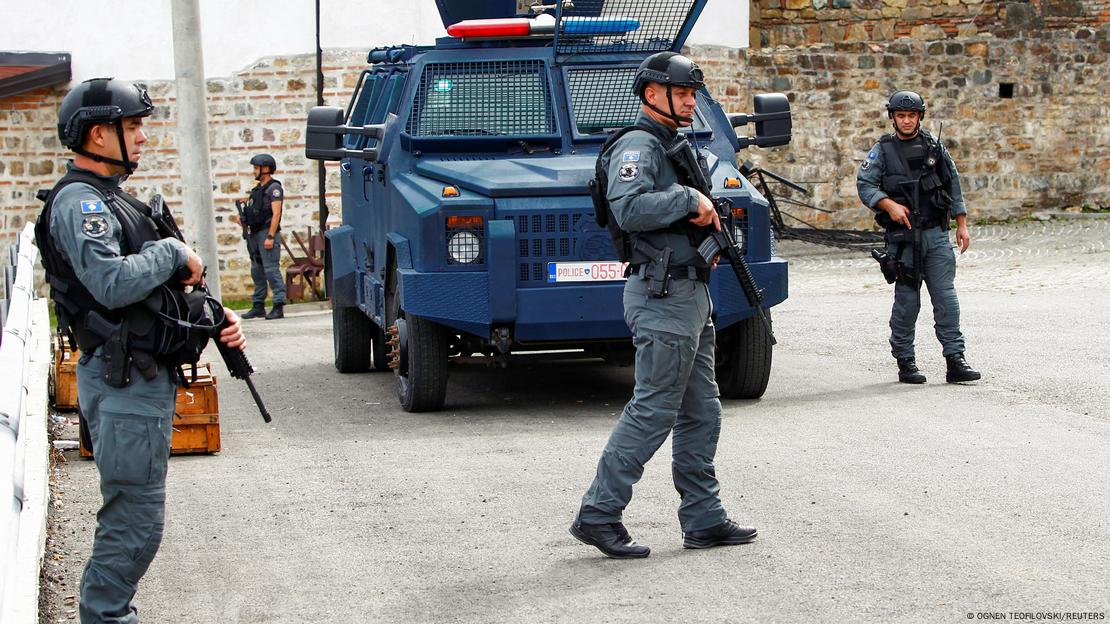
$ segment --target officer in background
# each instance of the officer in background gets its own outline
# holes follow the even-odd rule
[[[251,275],[255,288],[252,297],[252,308],[241,317],[245,319],[264,317],[269,320],[284,318],[283,307],[285,303],[286,291],[280,268],[281,235],[280,224],[284,194],[281,182],[271,176],[276,170],[276,160],[270,154],[258,154],[250,160],[257,184],[251,191],[245,214],[248,231],[247,245],[251,264]],[[269,313],[265,312],[264,304],[267,294],[267,282],[273,296],[273,306]]]
[[[61,331],[71,334],[82,352],[76,368],[79,402],[90,433],[104,503],[99,510],[93,548],[81,578],[79,611],[82,624],[138,622],[132,601],[139,582],[156,554],[163,534],[166,477],[175,400],[175,382],[169,366],[157,361],[143,365],[136,352],[127,352],[128,312],[161,285],[176,280],[192,286],[203,279],[201,258],[176,238],[161,238],[148,206],[124,192],[118,185],[136,169],[146,139],[142,120],[155,110],[145,90],[126,82],[102,78],[83,82],[68,93],[60,106],[58,132],[62,143],[76,153],[65,174],[48,195],[36,231]],[[234,348],[245,345],[238,318],[226,309],[229,324],[218,338]],[[97,333],[95,319],[119,331],[108,339]],[[125,362],[121,371],[112,365]]]
[[[887,232],[888,254],[897,259],[902,275],[896,282],[895,297],[890,320],[892,353],[898,362],[899,382],[915,384],[926,383],[926,378],[916,365],[914,344],[915,326],[921,303],[920,288],[922,281],[928,288],[932,303],[936,337],[942,345],[947,366],[946,381],[952,383],[978,380],[982,375],[970,367],[965,358],[965,343],[959,321],[959,305],[954,285],[956,262],[948,232],[952,218],[957,222],[955,240],[961,254],[969,248],[970,238],[958,172],[950,154],[938,140],[919,126],[926,113],[926,104],[920,95],[911,91],[898,91],[891,96],[886,106],[889,118],[893,120],[893,133],[885,135],[872,147],[857,173],[857,189],[861,201],[875,212],[875,219]],[[918,228],[922,248],[915,254],[913,228]],[[919,205],[915,214],[913,207],[915,185]],[[921,267],[912,266],[916,257],[920,259]]]
[[[695,249],[709,228],[721,229],[712,201],[690,185],[668,157],[666,149],[678,138],[678,128],[692,124],[697,91],[704,86],[701,69],[688,58],[669,52],[649,56],[638,69],[633,89],[643,103],[635,124],[644,128],[626,132],[600,156],[608,176],[607,196],[611,212],[632,247],[630,272],[624,291],[625,320],[632,331],[635,348],[635,389],[611,434],[569,533],[612,558],[638,558],[650,555],[649,547],[635,543],[622,523],[622,513],[646,464],[670,433],[672,437],[672,475],[681,500],[678,512],[686,549],[751,542],[756,536],[756,529],[739,526],[729,520],[721,502],[713,463],[721,424],[719,394],[714,371],[714,327],[711,319],[712,305],[707,284],[710,268]],[[664,269],[670,284],[660,290],[657,281],[646,276],[657,275]],[[654,267],[655,259],[670,256],[665,267]]]

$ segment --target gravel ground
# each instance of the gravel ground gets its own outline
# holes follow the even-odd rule
[[[985,373],[979,384],[947,385],[927,305],[918,323],[918,360],[931,381],[923,386],[898,385],[886,338],[892,295],[869,256],[793,243],[781,245],[791,264],[790,299],[773,310],[778,341],[770,386],[762,401],[726,401],[717,464],[724,502],[734,519],[760,527],[760,539],[750,546],[683,551],[665,446],[648,467],[624,520],[638,540],[654,547],[650,559],[609,561],[565,533],[615,418],[631,389],[631,370],[586,361],[528,362],[500,372],[479,366],[452,366],[447,410],[432,415],[400,412],[389,374],[338,375],[331,364],[330,315],[292,312],[284,322],[250,321],[247,330],[258,383],[275,420],[264,426],[240,383],[220,378],[223,453],[171,460],[167,534],[137,599],[144,622],[846,622],[958,622],[1002,615],[1008,619],[1110,611],[1110,449],[1108,325],[1110,222],[1098,218],[973,227],[973,248],[960,259],[957,281],[970,362]],[[42,622],[72,621],[75,587],[91,541],[98,499],[95,466],[66,450],[55,464]],[[58,435],[75,439],[74,426]]]

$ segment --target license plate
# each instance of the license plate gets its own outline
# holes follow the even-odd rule
[[[627,263],[615,261],[596,261],[592,262],[548,262],[548,283],[621,281],[625,280],[624,273]]]

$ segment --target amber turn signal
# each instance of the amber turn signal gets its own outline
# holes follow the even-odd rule
[[[483,226],[483,217],[478,215],[465,216],[463,215],[452,215],[447,217],[446,222],[446,228],[453,228],[481,229]]]

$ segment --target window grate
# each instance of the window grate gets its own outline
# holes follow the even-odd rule
[[[542,60],[502,61],[448,63],[430,63],[424,67],[406,130],[412,136],[464,136],[549,135],[556,132],[551,96]]]
[[[653,0],[649,2],[642,0],[575,0],[572,8],[565,8],[562,13],[557,52],[562,53],[596,52],[602,49],[616,49],[627,52],[656,52],[669,50],[673,47],[675,38],[681,31],[696,0]]]
[[[640,108],[640,101],[632,90],[637,68],[620,68],[577,70],[567,71],[567,82],[577,128],[580,134],[593,134],[606,132],[634,124]]]

